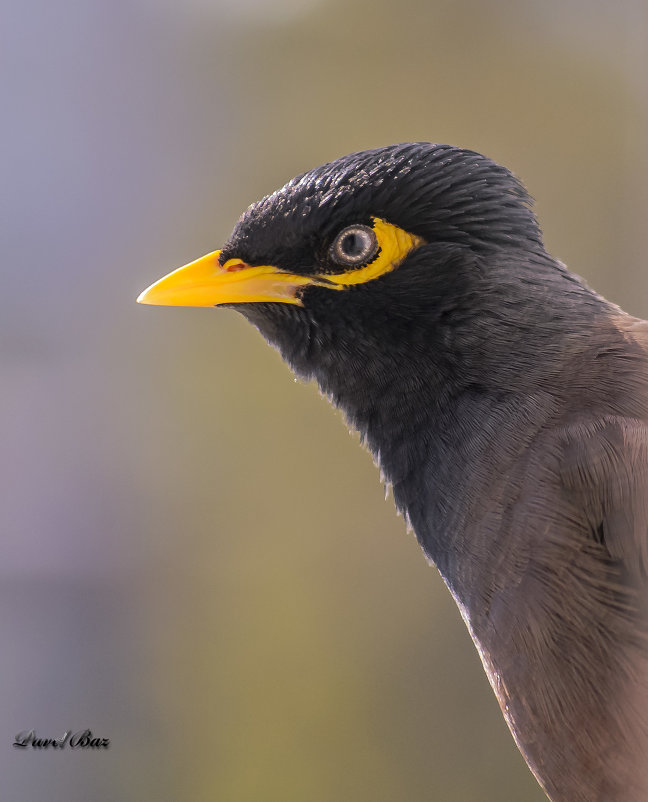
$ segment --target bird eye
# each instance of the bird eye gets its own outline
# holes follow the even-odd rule
[[[371,227],[357,224],[347,227],[338,234],[330,248],[330,256],[336,263],[349,266],[366,264],[374,257],[379,249],[378,241],[375,232]]]

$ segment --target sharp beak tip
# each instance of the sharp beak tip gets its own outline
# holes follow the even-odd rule
[[[165,306],[180,305],[177,300],[173,297],[173,293],[170,294],[167,286],[159,286],[164,282],[167,277],[163,277],[149,286],[140,293],[135,301],[139,304],[161,306]]]
[[[156,303],[148,297],[150,286],[140,293],[137,297],[136,301],[138,304],[153,305]]]

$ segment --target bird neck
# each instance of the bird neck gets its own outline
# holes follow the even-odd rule
[[[589,401],[595,405],[599,378],[591,372],[603,361],[586,355],[602,352],[601,342],[608,341],[609,328],[591,308],[579,322],[579,337],[573,329],[574,308],[564,311],[551,307],[551,325],[537,324],[535,338],[521,337],[519,344],[512,333],[514,322],[504,334],[474,320],[467,325],[468,335],[456,328],[451,335],[456,344],[465,336],[470,338],[457,354],[441,347],[450,337],[430,331],[424,360],[420,353],[381,349],[368,342],[360,354],[357,346],[336,349],[330,361],[324,360],[312,371],[322,391],[344,412],[350,424],[357,429],[380,466],[385,480],[392,486],[395,503],[413,529],[426,555],[436,564],[457,601],[467,606],[477,597],[487,597],[497,582],[498,565],[493,560],[493,542],[500,534],[487,525],[488,517],[508,503],[509,495],[515,492],[516,472],[526,450],[541,431],[554,425],[571,407],[570,388],[572,381],[591,388]]]
[[[491,553],[482,524],[492,508],[507,491],[502,480],[536,435],[558,411],[556,399],[540,392],[528,396],[491,390],[486,387],[439,380],[438,375],[402,371],[387,382],[379,382],[369,391],[366,379],[347,380],[333,391],[329,375],[319,385],[345,413],[349,421],[359,432],[381,468],[384,478],[392,487],[396,505],[414,532],[427,557],[434,562],[457,600],[466,606],[475,595],[487,595],[489,587],[495,582],[498,568],[489,559]]]

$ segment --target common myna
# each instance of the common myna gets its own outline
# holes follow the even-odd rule
[[[553,802],[647,802],[648,789],[648,323],[629,316],[595,292],[546,252],[529,195],[511,172],[478,153],[445,145],[415,142],[352,154],[306,172],[246,210],[223,248],[169,274],[148,288],[137,300],[149,304],[233,307],[253,323],[300,377],[314,380],[361,434],[392,487],[396,505],[410,523],[427,557],[437,565],[467,624],[511,732],[535,775]]]

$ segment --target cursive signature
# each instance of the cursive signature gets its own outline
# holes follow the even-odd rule
[[[66,731],[61,738],[45,738],[37,737],[34,729],[27,731],[23,731],[17,734],[12,745],[17,748],[26,748],[31,747],[35,749],[45,749],[49,748],[58,749],[62,749],[67,745],[73,749],[89,749],[108,748],[110,743],[110,738],[101,738],[94,736],[90,729],[76,731],[74,733],[70,730]]]

